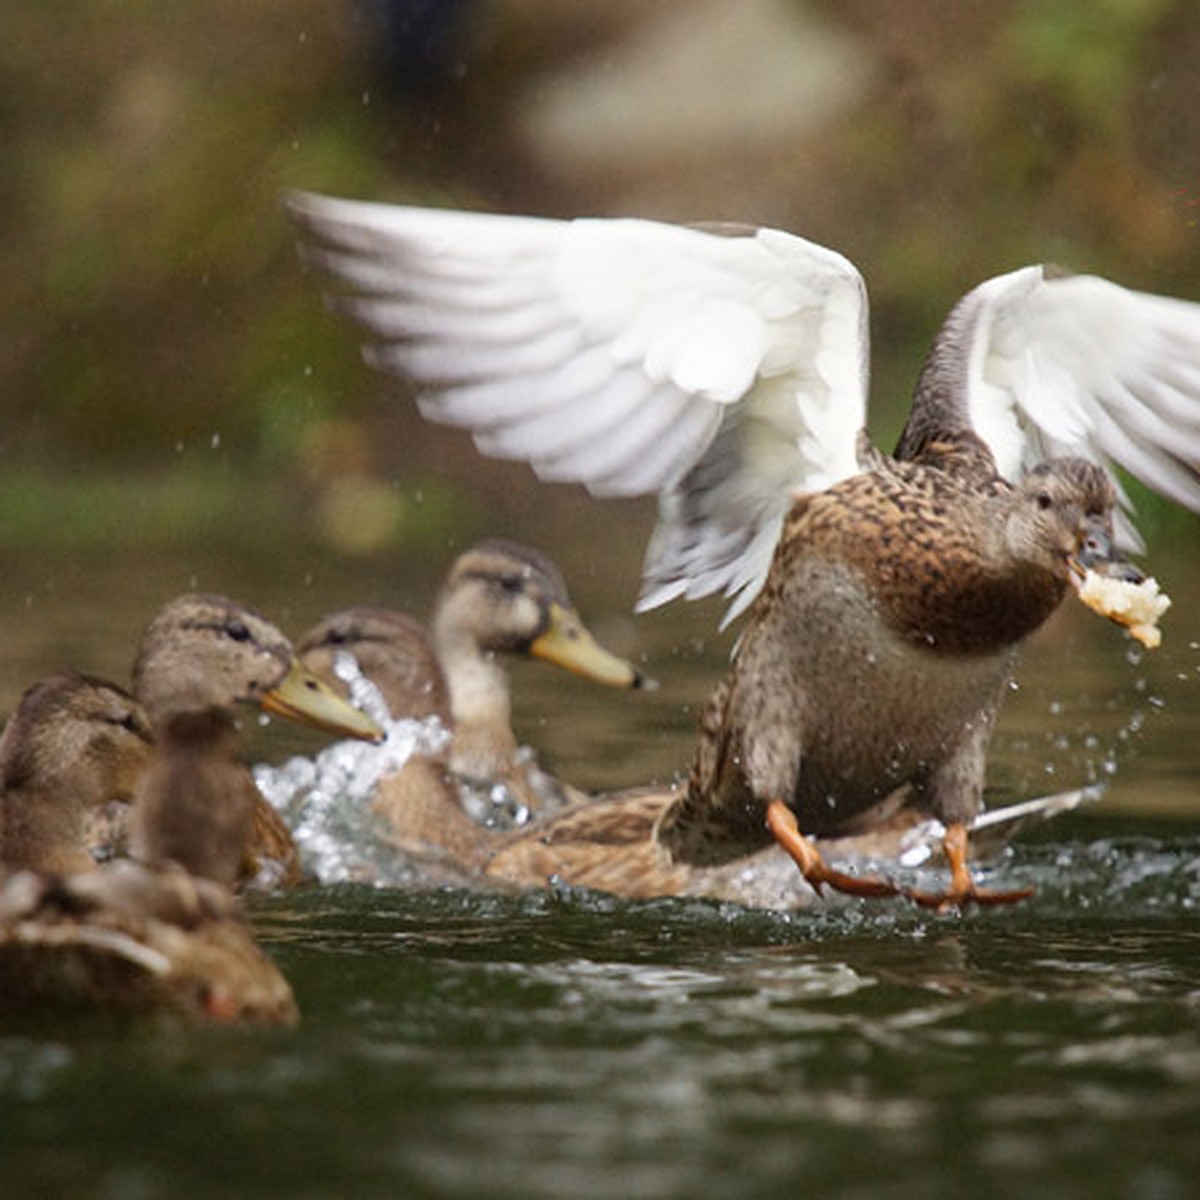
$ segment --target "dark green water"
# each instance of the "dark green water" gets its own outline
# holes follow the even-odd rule
[[[0,1028],[0,1197],[515,1197],[1088,1197],[1178,1200],[1195,1195],[1200,1171],[1200,813],[1195,583],[1162,565],[1177,601],[1162,652],[1131,662],[1119,634],[1088,614],[1070,610],[1031,648],[997,734],[991,778],[1019,797],[1110,779],[1105,801],[1037,832],[996,866],[996,886],[1037,885],[1037,897],[1016,908],[940,918],[894,903],[830,902],[787,917],[694,901],[631,903],[576,892],[504,896],[323,887],[255,904],[263,939],[293,982],[305,1019],[296,1032],[184,1031],[73,1020]],[[707,618],[679,608],[646,622],[607,621],[609,638],[644,656],[665,686],[650,697],[608,693],[532,665],[518,671],[517,727],[567,776],[595,788],[663,776],[687,765],[695,707],[720,671],[724,644],[707,639]],[[112,624],[137,629],[152,605],[111,585],[79,594],[88,619],[67,620],[60,601],[26,607],[31,639],[9,647],[25,676],[59,665],[38,645],[60,646],[67,628],[88,665],[121,659]],[[343,575],[322,592],[242,592],[295,631],[362,582]],[[584,581],[574,589],[585,613],[600,608]],[[256,737],[255,755],[270,756],[274,744]]]
[[[636,1197],[733,1196],[1126,1196],[1160,1200],[1194,1195],[1200,1123],[1200,840],[1120,837],[1026,847],[1015,864],[1044,883],[1042,895],[1024,909],[939,920],[898,908],[835,905],[788,918],[695,902],[622,903],[588,895],[548,894],[517,898],[320,888],[258,909],[267,940],[301,996],[306,1022],[296,1033],[130,1031],[86,1024],[0,1038],[0,1135],[6,1196],[323,1196]]]

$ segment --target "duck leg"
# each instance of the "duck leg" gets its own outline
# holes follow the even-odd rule
[[[967,865],[968,832],[966,824],[960,822],[948,824],[943,840],[943,849],[951,871],[951,886],[943,893],[933,893],[915,889],[905,889],[903,894],[917,904],[942,911],[954,907],[961,908],[972,902],[990,905],[1015,903],[1029,898],[1034,892],[1033,888],[999,891],[980,888],[976,885]]]
[[[795,815],[785,801],[773,800],[767,806],[766,823],[774,838],[796,863],[805,880],[820,894],[825,886],[844,893],[865,897],[888,897],[902,894],[897,885],[881,878],[852,876],[831,868],[815,845],[800,832]]]

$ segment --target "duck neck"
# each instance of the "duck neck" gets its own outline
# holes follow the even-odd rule
[[[450,764],[454,771],[476,778],[492,778],[510,765],[517,748],[511,728],[511,704],[507,673],[491,652],[484,651],[470,634],[440,622],[435,622],[434,639],[448,686],[454,728]]]

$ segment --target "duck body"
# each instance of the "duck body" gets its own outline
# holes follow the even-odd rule
[[[1031,475],[1029,484],[1017,489],[996,475],[988,450],[967,435],[935,445],[913,463],[873,455],[871,469],[793,505],[763,590],[754,602],[728,678],[708,703],[701,718],[701,742],[687,796],[660,830],[665,842],[686,859],[726,858],[765,841],[761,808],[773,798],[784,799],[806,833],[837,836],[903,786],[911,789],[908,803],[948,824],[970,822],[981,810],[986,747],[1022,641],[1053,613],[1070,589],[1070,557],[1110,546],[1113,491],[1098,467],[1069,459]],[[712,831],[702,816],[719,811],[721,828]]]
[[[240,735],[231,713],[218,706],[169,714],[156,727],[156,757],[139,782],[134,805],[132,838],[140,857],[152,862],[183,862],[191,873],[232,887],[246,871],[243,857],[228,847],[248,847],[247,853],[256,859],[264,852],[255,830],[256,811],[265,803],[240,755]],[[282,861],[291,867],[290,854]]]
[[[64,875],[51,872],[15,871],[0,878],[0,1009],[7,1012],[100,1011],[128,1016],[165,1016],[186,1022],[294,1025],[299,1013],[288,982],[255,941],[229,890],[177,868],[117,860],[89,872]]]

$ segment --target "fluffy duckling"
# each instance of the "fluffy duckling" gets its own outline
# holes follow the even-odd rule
[[[0,862],[9,867],[61,872],[84,870],[95,864],[86,847],[89,819],[111,803],[130,803],[138,779],[152,759],[151,727],[141,707],[123,688],[83,675],[64,672],[28,687],[0,738]]]
[[[382,780],[375,803],[399,838],[449,845],[473,864],[479,861],[477,823],[463,811],[453,782],[489,793],[498,786],[518,806],[533,814],[551,811],[583,797],[539,768],[529,753],[520,749],[511,726],[511,697],[504,656],[536,656],[612,687],[640,687],[645,681],[633,666],[597,645],[572,606],[561,572],[544,554],[507,541],[488,540],[463,553],[452,565],[437,601],[430,634],[410,618],[386,610],[357,608],[330,615],[297,641],[297,652],[311,669],[334,683],[333,665],[337,652],[353,653],[362,671],[379,689],[394,718],[438,718],[452,733],[444,758],[410,761],[411,766]]]
[[[1113,547],[1141,548],[1110,467],[1116,463],[1168,497],[1200,510],[1200,305],[1126,290],[1104,280],[1028,266],[980,284],[951,311],[920,374],[907,426],[893,456],[872,449],[865,435],[868,365],[866,289],[856,268],[839,254],[777,230],[735,226],[685,228],[638,220],[554,221],[358,204],[302,194],[290,206],[314,240],[313,257],[350,287],[345,307],[383,343],[369,351],[373,363],[417,382],[424,416],[471,430],[484,453],[527,460],[546,478],[583,483],[599,494],[659,494],[660,518],[645,561],[642,606],[723,592],[749,617],[728,677],[706,706],[689,787],[655,834],[673,861],[694,866],[724,863],[775,839],[812,883],[866,895],[895,895],[896,887],[831,871],[808,835],[854,826],[896,791],[944,825],[950,887],[912,898],[935,907],[1020,899],[1025,892],[985,894],[967,869],[967,828],[981,809],[987,747],[1019,648],[1073,590],[1097,574],[1121,583],[1138,580]]]

